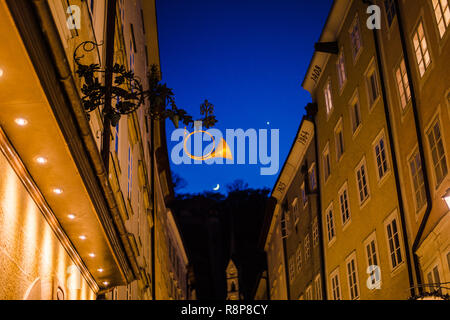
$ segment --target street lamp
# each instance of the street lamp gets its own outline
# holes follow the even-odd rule
[[[446,192],[442,198],[444,200],[445,200],[446,203],[449,209],[450,209],[450,187]]]

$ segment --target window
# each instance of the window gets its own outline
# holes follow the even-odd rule
[[[347,79],[345,64],[345,59],[343,50],[341,50],[341,51],[338,58],[337,64],[337,68],[339,84],[339,88],[341,89],[344,85]]]
[[[283,211],[282,214],[280,223],[281,225],[282,239],[289,237],[289,215],[287,212]]]
[[[308,199],[306,194],[305,183],[304,181],[301,186],[301,191],[302,201],[303,207],[307,207],[306,206],[308,202]]]
[[[330,242],[334,239],[335,239],[336,234],[335,233],[335,226],[333,212],[332,204],[327,210],[326,215],[327,229],[328,237],[328,241]]]
[[[324,178],[325,182],[327,181],[331,173],[331,166],[329,149],[329,145],[328,143],[323,153],[323,158],[324,174]]]
[[[313,286],[309,285],[306,290],[305,296],[305,300],[313,300],[312,287]]]
[[[369,189],[367,172],[365,159],[363,159],[359,165],[356,170],[356,178],[359,195],[359,199],[360,205],[361,205],[367,201],[370,195],[369,190]]]
[[[315,300],[322,300],[322,292],[321,279],[320,274],[318,274],[315,279],[314,282]]]
[[[292,203],[292,209],[294,217],[295,223],[296,224],[298,223],[299,217],[299,215],[298,200],[296,197]]]
[[[351,40],[352,48],[353,59],[356,60],[359,53],[362,45],[359,21],[358,17],[356,17],[352,27],[351,26],[350,32],[350,36]]]
[[[333,109],[333,104],[331,88],[331,80],[328,80],[328,81],[324,89],[324,93],[325,99],[326,109],[327,115],[328,117],[331,113]]]
[[[432,270],[429,272],[427,274],[428,287],[427,288],[429,292],[437,291],[440,293],[442,293],[441,287],[441,283],[439,271],[437,264],[436,266],[434,266]]]
[[[295,265],[294,256],[291,256],[289,259],[289,276],[290,282],[293,282],[295,278]]]
[[[330,276],[330,280],[331,284],[330,289],[331,287],[332,296],[333,300],[340,300],[342,299],[340,286],[339,273],[339,269],[336,269]]]
[[[313,247],[315,247],[319,244],[319,240],[318,223],[317,218],[315,218],[313,224]]]
[[[411,99],[411,93],[404,59],[402,57],[402,60],[397,68],[395,73],[396,77],[397,85],[399,92],[401,103],[402,110],[404,110]]]
[[[338,123],[335,129],[335,134],[336,152],[336,156],[338,162],[341,158],[345,150],[344,147],[344,138],[343,133],[342,118],[341,118]]]
[[[400,238],[397,219],[396,217],[391,217],[387,222],[385,226],[388,243],[390,259],[390,263],[393,270],[400,265],[403,261],[400,243]]]
[[[349,222],[351,217],[350,212],[349,204],[348,191],[347,183],[345,183],[345,184],[341,189],[339,193],[339,198],[341,215],[342,219],[342,225],[344,226]]]
[[[131,147],[129,147],[128,154],[128,166],[127,171],[128,175],[127,190],[128,199],[132,200],[131,199],[132,184],[133,170],[133,160],[132,151]]]
[[[391,26],[392,23],[396,14],[396,12],[394,0],[385,0],[384,3],[386,14],[389,26]]]
[[[351,257],[347,259],[346,263],[347,269],[347,275],[349,291],[351,300],[354,300],[359,298],[359,285],[357,271],[356,256],[357,255],[353,253]]]
[[[433,8],[441,39],[444,35],[450,23],[450,12],[449,5],[447,0],[432,0]]]
[[[416,150],[413,154],[409,160],[410,171],[413,183],[413,190],[415,197],[416,212],[418,212],[423,208],[426,203],[426,193],[423,174],[422,167],[422,163],[419,152]]]
[[[386,174],[389,170],[388,158],[387,157],[385,140],[384,133],[381,133],[381,134],[377,139],[374,146],[374,151],[376,162],[378,179],[381,180]]]
[[[359,102],[356,98],[353,103],[352,103],[350,107],[351,109],[350,111],[352,123],[352,131],[354,135],[356,132],[359,128],[361,124],[361,116]]]
[[[310,189],[312,190],[316,190],[317,186],[317,182],[316,167],[315,163],[313,163],[310,168],[309,171],[309,175]]]
[[[436,182],[436,188],[439,186],[447,175],[448,171],[447,162],[441,132],[439,118],[437,117],[434,121],[431,127],[427,133],[428,139],[432,157]]]
[[[296,263],[297,273],[299,273],[302,267],[302,257],[301,246],[301,242],[298,246],[296,253]]]
[[[431,57],[428,48],[428,46],[424,30],[423,24],[424,23],[420,22],[415,31],[413,35],[413,44],[417,63],[419,68],[420,76],[422,77],[427,69],[431,63]]]
[[[380,280],[381,282],[380,274],[378,253],[377,249],[376,234],[374,231],[367,239],[364,243],[364,246],[366,255],[367,267],[375,266],[379,269],[376,270],[372,269],[368,269],[370,273],[371,284],[370,289],[380,288]]]
[[[373,69],[367,74],[366,81],[367,86],[368,90],[369,104],[370,107],[374,107],[373,106],[380,94],[378,82],[377,78],[377,74],[375,68],[371,68]]]
[[[304,244],[305,256],[305,260],[307,260],[309,259],[311,255],[310,246],[310,238],[309,234],[305,237]]]

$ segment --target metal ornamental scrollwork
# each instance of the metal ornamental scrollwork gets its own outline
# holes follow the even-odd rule
[[[111,87],[112,101],[115,101],[108,112],[108,114],[103,114],[111,119],[111,126],[116,126],[122,115],[131,114],[144,104],[146,92],[143,89],[140,79],[136,77],[133,72],[127,70],[123,65],[115,64],[111,71],[113,78],[113,86]],[[76,66],[76,74],[83,80],[81,90],[83,95],[82,99],[82,103],[88,118],[90,113],[105,104],[105,98],[106,88],[100,77],[108,71],[101,68],[99,64],[83,64],[82,61],[86,54],[90,53],[103,45],[90,41],[85,41],[77,46],[73,56]]]

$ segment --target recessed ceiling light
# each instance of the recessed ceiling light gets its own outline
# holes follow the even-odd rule
[[[43,157],[37,157],[36,160],[37,163],[41,164],[45,164],[47,163],[47,159]]]
[[[101,273],[105,270],[101,268],[100,268],[96,270]]]
[[[29,123],[28,122],[26,119],[22,118],[17,118],[16,120],[15,118],[15,123],[20,126],[25,126]]]
[[[63,192],[63,190],[58,188],[54,188],[56,189],[53,189],[53,192],[58,195],[62,194]]]
[[[88,239],[87,238],[85,235],[81,235],[80,237],[79,235],[79,239],[84,240]]]
[[[90,253],[89,255],[92,259],[93,257],[94,259],[95,255],[94,253]]]
[[[77,217],[75,215],[71,214],[69,214],[68,217],[69,219],[73,220]]]

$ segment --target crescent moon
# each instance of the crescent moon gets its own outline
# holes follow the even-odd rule
[[[220,184],[216,184],[218,185],[214,188],[213,189],[214,191],[218,191],[220,188]]]

